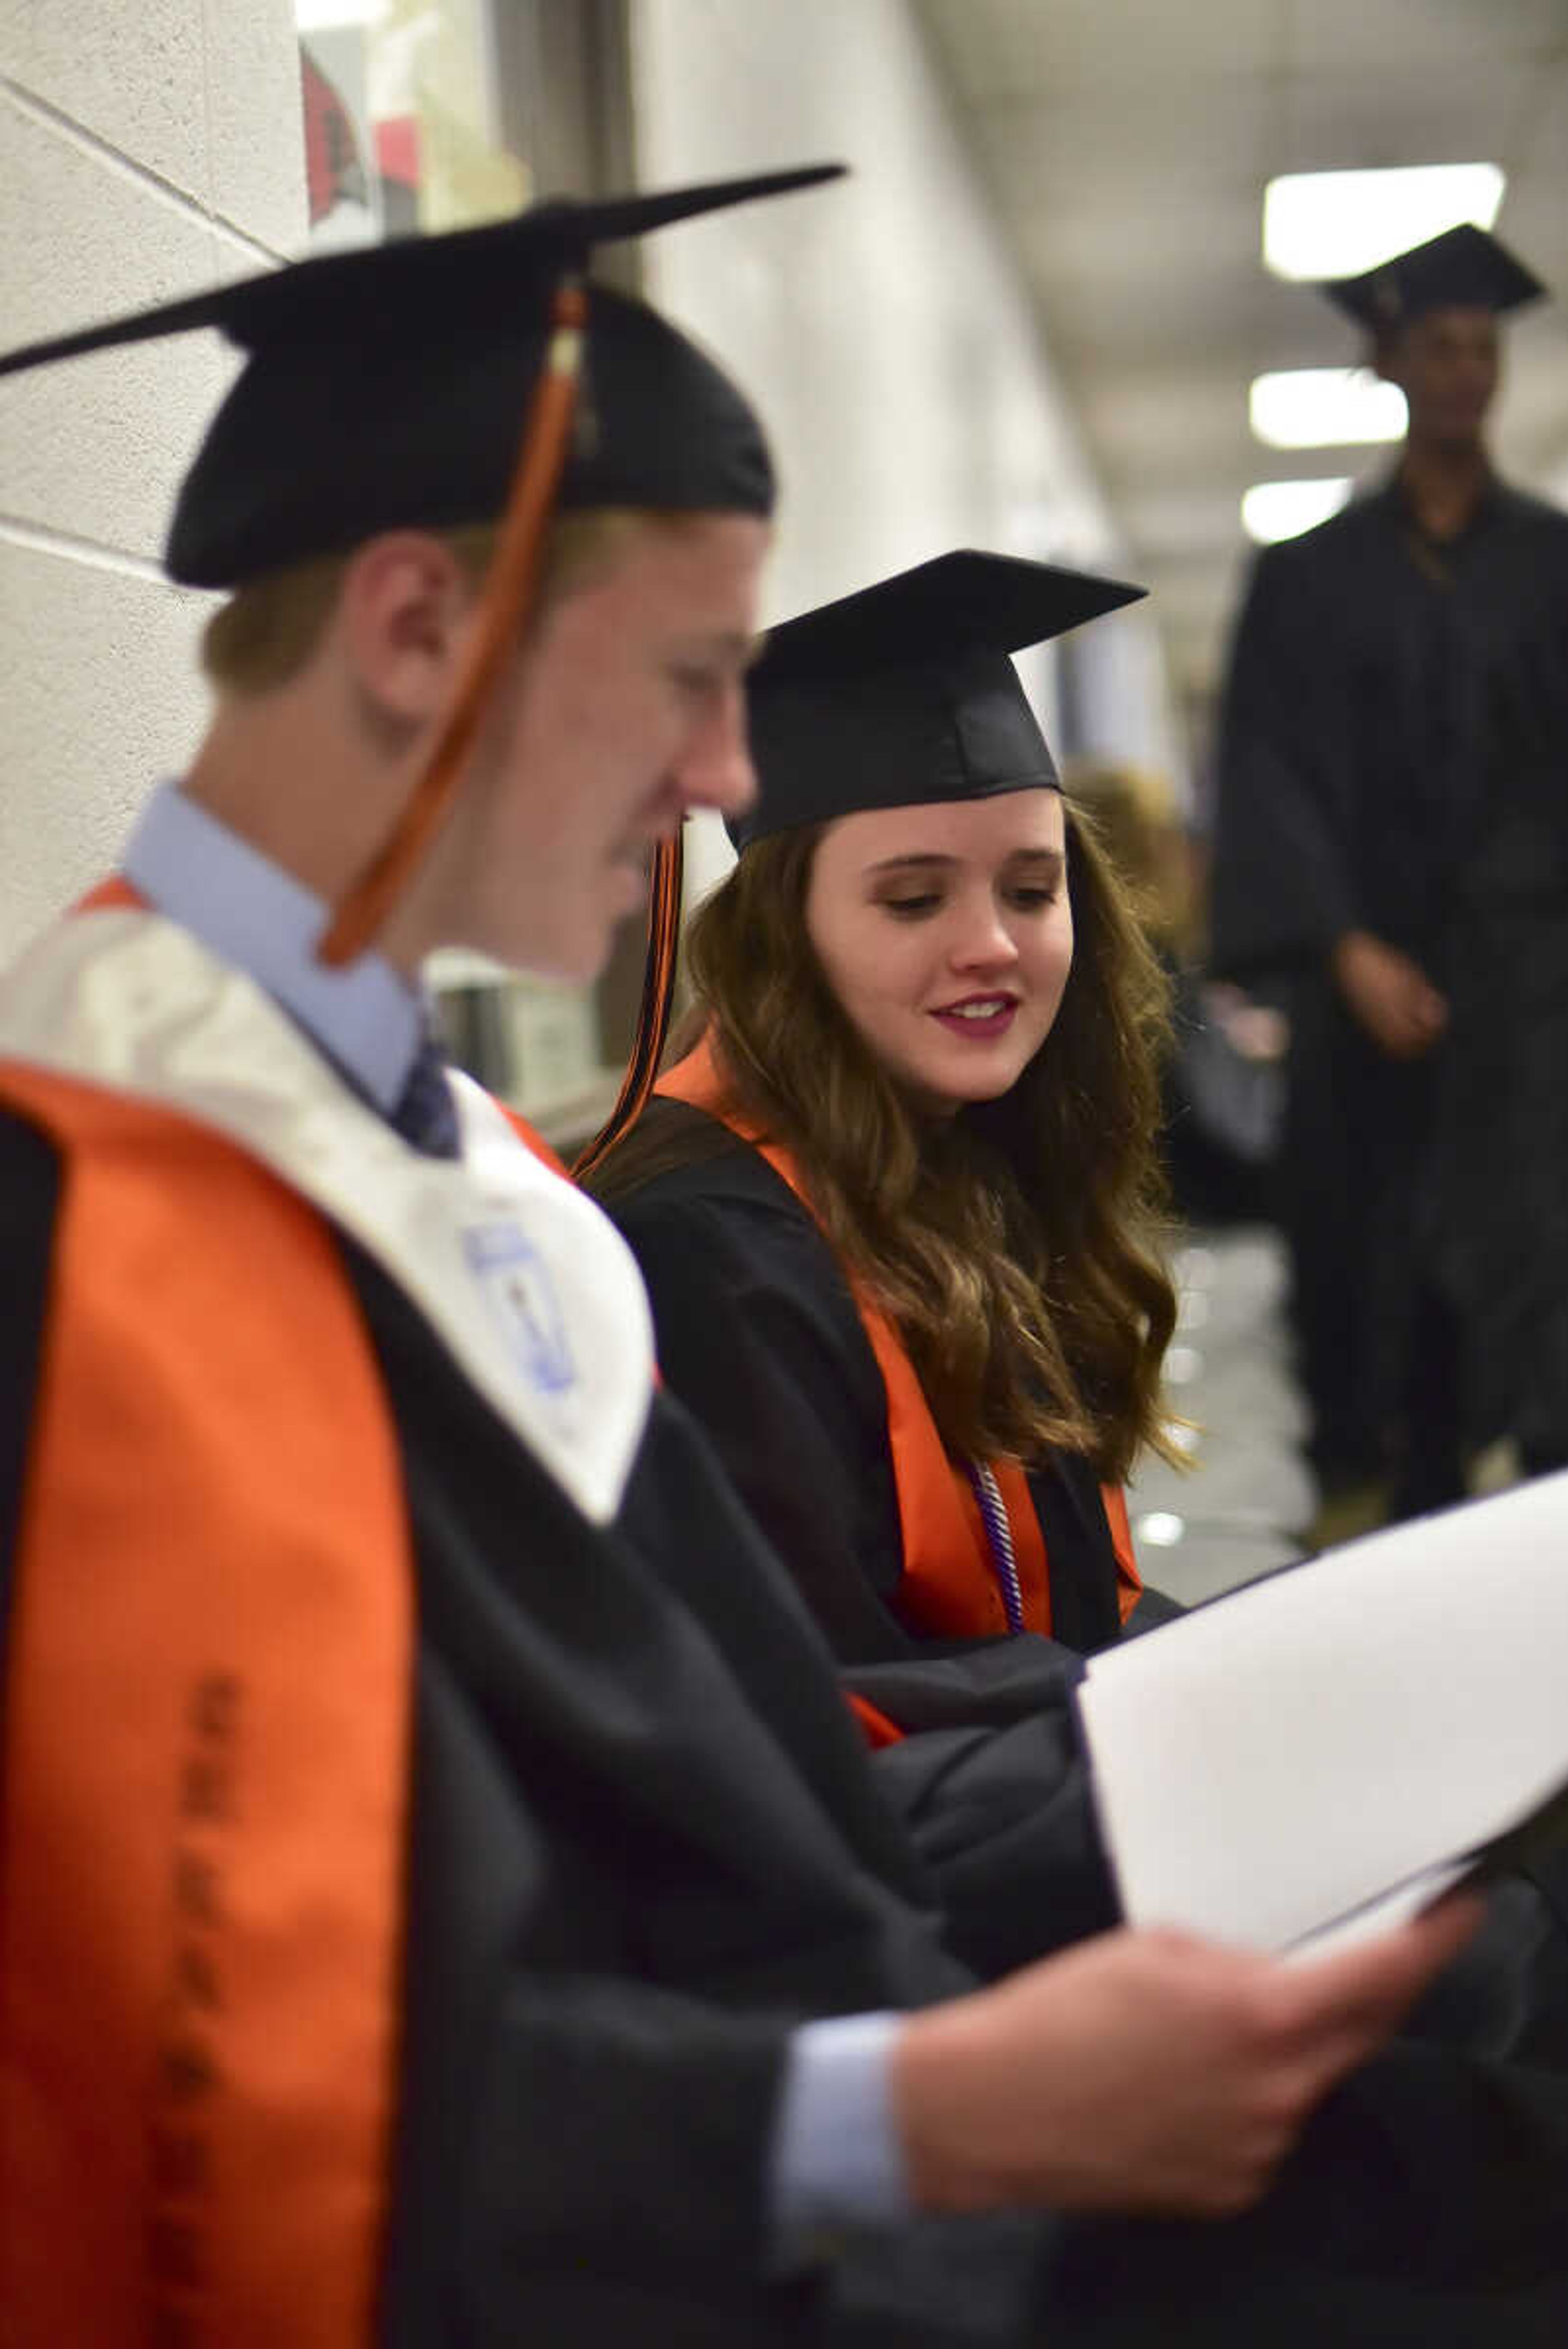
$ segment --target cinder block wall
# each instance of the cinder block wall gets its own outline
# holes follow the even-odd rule
[[[159,576],[158,554],[176,485],[234,362],[214,336],[204,335],[83,358],[0,384],[0,957],[5,957],[110,862],[129,819],[152,782],[180,769],[201,729],[204,704],[192,654],[208,598],[171,589]],[[299,248],[305,230],[304,160],[294,0],[0,0],[0,341],[8,347],[244,274]]]

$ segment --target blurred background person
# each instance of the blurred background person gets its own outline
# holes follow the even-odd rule
[[[1265,1221],[1274,1216],[1273,1174],[1282,1102],[1282,1061],[1289,1030],[1281,1013],[1232,984],[1210,980],[1203,970],[1207,921],[1205,864],[1168,774],[1132,763],[1081,759],[1068,763],[1063,779],[1080,824],[1088,823],[1128,892],[1131,905],[1169,980],[1173,1032],[1161,1065],[1161,1143],[1174,1206],[1184,1222],[1203,1226]]]
[[[1500,372],[1498,319],[1542,290],[1494,237],[1466,224],[1325,292],[1370,334],[1372,365],[1406,395],[1408,429],[1394,476],[1337,516],[1259,557],[1237,630],[1223,716],[1214,868],[1214,964],[1220,972],[1287,978],[1293,1036],[1280,1199],[1292,1252],[1300,1364],[1314,1415],[1314,1461],[1327,1494],[1386,1475],[1388,1514],[1403,1517],[1461,1495],[1471,1449],[1509,1433],[1532,1469],[1568,1458],[1568,1116],[1560,1082],[1568,1032],[1568,848],[1561,783],[1568,740],[1568,519],[1497,478],[1483,437]]]

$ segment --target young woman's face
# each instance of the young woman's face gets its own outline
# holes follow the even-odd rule
[[[980,800],[857,812],[833,823],[817,845],[805,909],[808,935],[834,994],[855,1029],[916,1106],[940,1115],[1006,1093],[1050,1033],[1073,960],[1073,926],[1067,888],[1064,814],[1059,792],[1037,788]]]

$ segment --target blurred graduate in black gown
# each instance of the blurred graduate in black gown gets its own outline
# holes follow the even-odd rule
[[[1280,1199],[1293,1250],[1295,1313],[1319,1474],[1328,1488],[1387,1474],[1390,1514],[1406,1516],[1459,1495],[1469,1451],[1508,1435],[1532,1470],[1568,1459],[1568,1111],[1560,1080],[1568,1047],[1568,822],[1562,784],[1568,743],[1568,517],[1503,483],[1490,466],[1483,431],[1500,377],[1499,318],[1543,290],[1494,238],[1463,226],[1325,292],[1371,335],[1371,363],[1407,395],[1408,433],[1394,476],[1324,524],[1260,555],[1240,619],[1223,719],[1214,882],[1214,965],[1231,976],[1288,981],[1293,1036]]]

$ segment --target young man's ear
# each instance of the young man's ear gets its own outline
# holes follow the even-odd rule
[[[381,534],[358,551],[346,570],[340,602],[340,636],[358,686],[388,720],[412,727],[428,721],[447,698],[474,597],[473,583],[451,549],[441,539],[423,533],[408,531]]]

